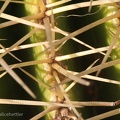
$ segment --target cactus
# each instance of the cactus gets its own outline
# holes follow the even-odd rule
[[[105,119],[119,119],[119,109],[117,105],[119,104],[119,62],[119,15],[119,0],[114,1],[91,1],[76,3],[69,0],[53,1],[33,0],[15,1],[5,0],[0,0],[1,9],[0,12],[0,19],[1,23],[0,26],[1,30],[0,35],[0,54],[0,60],[1,68],[0,66],[1,90],[0,106],[1,119],[12,119],[29,119],[33,120],[40,119],[53,119],[81,120],[85,119],[90,120]]]

